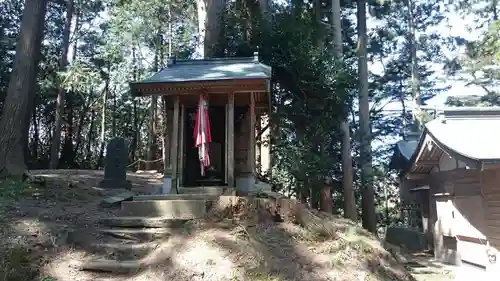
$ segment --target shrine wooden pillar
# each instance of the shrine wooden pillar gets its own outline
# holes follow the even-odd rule
[[[165,96],[162,97],[163,107],[163,120],[162,124],[163,128],[162,143],[162,149],[164,161],[163,160],[164,168],[164,175],[168,175],[171,176],[171,144],[172,138],[171,140],[171,135],[173,124],[172,120],[173,114],[173,108],[170,108],[171,99]]]
[[[179,113],[180,107],[179,96],[177,95],[173,97],[174,99],[174,103],[172,123],[171,146],[170,161],[172,169],[171,171],[172,175],[172,190],[174,187],[178,194],[178,170],[179,140]]]
[[[256,172],[258,175],[262,175],[262,135],[261,130],[262,128],[261,123],[262,121],[261,114],[257,115],[256,116],[256,121],[255,125],[256,137],[255,150],[256,150],[255,154],[256,160]]]
[[[255,96],[253,92],[250,93],[249,124],[249,139],[248,158],[247,156],[248,163],[248,167],[253,179],[255,179],[256,173],[256,156],[255,152],[256,144],[256,136],[255,132],[256,128],[256,124],[255,103]]]
[[[267,173],[270,178],[272,178],[272,168],[274,164],[274,153],[272,153],[271,144],[272,138],[277,135],[277,132],[275,132],[277,126],[273,126],[272,113],[273,108],[272,107],[271,81],[269,78],[267,81],[266,79],[266,90],[268,97],[268,111],[267,124],[265,124],[269,126],[267,137],[267,152],[268,156],[267,167]]]
[[[228,138],[228,104],[225,104],[224,110],[225,114],[225,130],[224,149],[224,167],[225,165],[224,172],[224,182],[227,183],[228,183]]]
[[[179,130],[178,159],[178,174],[177,187],[179,187],[183,184],[184,176],[184,156],[185,146],[186,114],[186,109],[184,105],[180,105],[180,126]]]
[[[227,160],[226,164],[227,174],[227,181],[228,187],[234,187],[235,183],[235,172],[234,149],[234,93],[230,93],[228,96],[228,100],[226,116],[227,138],[226,136],[227,144]]]

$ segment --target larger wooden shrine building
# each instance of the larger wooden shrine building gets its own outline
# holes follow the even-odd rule
[[[172,184],[176,186],[198,186],[225,185],[242,189],[251,189],[255,182],[257,166],[265,170],[269,167],[269,148],[261,144],[269,135],[268,130],[257,135],[256,128],[266,128],[270,109],[270,90],[271,68],[259,62],[257,52],[253,57],[192,60],[169,60],[167,66],[146,80],[130,83],[133,96],[162,96],[167,105],[167,133],[169,137],[170,166],[164,172],[172,177]],[[210,136],[207,147],[209,162],[200,166],[200,148],[194,128],[201,124],[208,127]],[[201,96],[205,99],[208,120],[198,121],[199,106]]]

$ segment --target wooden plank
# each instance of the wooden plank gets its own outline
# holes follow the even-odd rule
[[[228,159],[227,163],[228,171],[227,179],[228,187],[233,187],[235,183],[234,172],[235,165],[234,156],[234,99],[234,93],[230,93],[228,98],[227,124],[228,140],[227,153],[228,155],[227,159]]]
[[[226,103],[225,108],[225,132],[224,151],[224,163],[225,167],[224,182],[228,183],[228,152],[227,154],[228,148],[228,106]]]
[[[267,120],[269,127],[268,140],[267,138],[268,144],[267,142],[268,148],[267,147],[268,157],[268,168],[266,172],[267,172],[270,178],[272,178],[272,168],[274,164],[275,159],[271,148],[272,146],[272,139],[276,134],[276,132],[274,132],[275,128],[273,125],[272,114],[272,100],[271,85],[271,81],[269,78],[266,82],[266,90],[268,97],[268,116]]]
[[[163,96],[162,101],[164,108],[162,109],[166,115],[166,124],[161,125],[166,127],[163,128],[164,132],[164,136],[166,152],[162,154],[166,159],[164,169],[164,175],[172,176],[172,161],[171,163],[172,155],[172,144],[173,122],[173,106],[174,102],[173,97],[169,96]]]
[[[432,167],[438,165],[439,165],[439,161],[427,160],[418,160],[420,161],[416,162],[416,165],[421,166],[428,166]]]
[[[204,91],[212,89],[223,89],[228,90],[232,89],[235,91],[241,91],[247,88],[258,88],[254,91],[259,91],[266,92],[266,79],[256,78],[252,79],[236,79],[224,80],[202,81],[193,81],[171,82],[143,83],[132,83],[131,86],[133,90],[141,92],[135,94],[145,94],[154,92],[165,91],[164,95],[169,95],[172,91],[191,90],[197,90]],[[187,92],[183,92],[183,94],[194,94],[188,91]]]
[[[256,118],[256,131],[260,133],[260,137],[254,141],[256,141],[256,145],[255,148],[256,150],[257,172],[260,176],[262,173],[262,133],[260,132],[262,128],[261,123],[262,122],[261,115],[257,115]]]
[[[178,159],[179,159],[178,167],[179,171],[178,185],[176,186],[182,186],[184,178],[184,160],[185,148],[186,120],[186,114],[185,112],[186,110],[184,105],[182,105],[180,109],[180,123],[179,150],[180,150],[179,154],[180,154]]]
[[[250,100],[249,123],[249,138],[248,159],[247,157],[249,170],[253,175],[255,178],[256,166],[256,157],[255,153],[256,143],[256,138],[255,134],[256,126],[255,103],[255,100],[254,93],[250,93]]]
[[[413,180],[423,180],[428,178],[429,176],[429,174],[423,173],[409,173],[407,174],[406,175],[406,179]]]
[[[260,85],[264,87],[263,90],[266,90],[267,84],[268,79],[258,78],[245,78],[243,79],[224,79],[205,81],[189,81],[167,82],[147,82],[143,83],[139,82],[135,83],[131,83],[131,87],[150,88],[155,88],[162,87],[166,88],[179,87],[194,87],[205,88],[213,86],[235,86],[237,87],[243,85]]]
[[[179,97],[175,95],[174,100],[174,106],[173,115],[172,122],[173,120],[172,127],[172,132],[171,137],[172,135],[171,148],[171,155],[172,175],[172,188],[176,188],[178,190],[177,182],[178,174],[178,157],[179,147],[178,143],[179,139]]]
[[[216,106],[225,106],[227,103],[227,93],[235,91],[226,91],[225,95],[219,94],[208,94],[209,99],[209,103],[211,107]],[[234,99],[235,106],[249,106],[250,102],[249,92],[239,93],[235,93],[235,101]],[[194,106],[198,103],[199,96],[191,93],[192,94],[183,94],[179,95],[181,104]],[[266,98],[264,93],[254,92],[254,96],[255,100],[256,108],[264,108],[267,110],[268,106],[268,102]],[[197,93],[196,91],[193,93]]]

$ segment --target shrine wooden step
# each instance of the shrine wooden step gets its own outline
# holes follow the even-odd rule
[[[206,186],[202,187],[180,187],[179,189],[179,193],[182,194],[198,194],[217,195],[221,195],[227,187],[223,186]]]
[[[96,254],[106,256],[104,257],[119,261],[130,260],[135,260],[140,259],[145,257],[156,249],[159,245],[158,243],[150,242],[143,243],[135,241],[126,241],[124,242],[105,243],[101,242],[94,242],[88,245],[86,248],[89,252]]]
[[[165,228],[145,228],[143,229],[100,229],[98,230],[101,234],[124,240],[128,240],[138,242],[149,242],[160,239],[167,239],[176,231],[171,229]]]
[[[192,219],[201,218],[205,216],[207,212],[207,204],[208,200],[146,200],[142,201],[134,201],[122,202],[121,209],[122,207],[122,214],[128,216],[157,217],[161,217],[165,219],[179,220],[180,219]]]
[[[220,196],[218,195],[202,194],[188,193],[186,194],[175,194],[153,195],[141,195],[135,196],[133,197],[133,201],[141,201],[162,200],[215,200]]]
[[[144,262],[131,260],[125,261],[119,261],[103,259],[96,259],[85,262],[80,266],[80,270],[86,271],[103,272],[107,272],[117,274],[136,274],[142,269],[146,268],[146,264]]]
[[[125,227],[140,228],[144,227],[155,228],[177,228],[181,227],[186,223],[187,219],[174,219],[162,217],[155,217],[133,216],[120,216],[116,217],[110,217],[99,219],[99,223],[107,226],[116,227]]]

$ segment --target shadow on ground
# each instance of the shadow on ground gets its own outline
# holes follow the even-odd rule
[[[380,245],[376,239],[351,222],[326,214],[307,212],[307,216],[298,219],[281,213],[248,205],[244,207],[232,205],[209,215],[204,219],[190,221],[166,239],[154,241],[158,244],[140,259],[141,266],[137,271],[125,276],[80,271],[78,261],[92,255],[84,247],[76,249],[67,243],[69,230],[94,228],[96,219],[117,214],[119,208],[105,209],[98,206],[100,196],[86,186],[71,187],[65,184],[40,187],[3,188],[1,209],[4,216],[0,245],[3,254],[0,263],[0,281],[36,280],[45,281],[86,280],[168,281],[201,280],[261,281],[298,280],[323,281],[328,280],[415,280]],[[19,196],[5,195],[13,190],[23,190]]]

